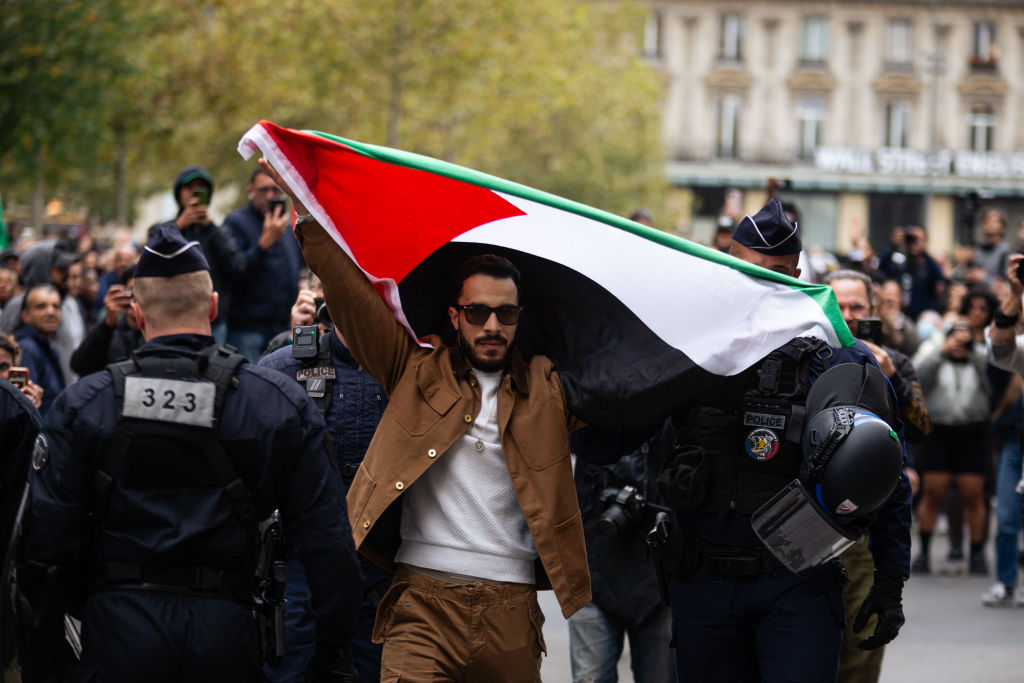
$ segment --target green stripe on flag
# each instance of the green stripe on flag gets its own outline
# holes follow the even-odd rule
[[[758,278],[777,282],[804,293],[817,303],[830,323],[843,346],[852,346],[855,341],[843,319],[831,288],[826,285],[810,283],[760,267],[729,255],[660,230],[639,224],[624,217],[524,185],[438,159],[419,154],[352,140],[320,131],[304,130],[303,132],[344,144],[364,156],[395,165],[425,171],[550,206],[614,226],[663,245],[705,260],[713,261]]]

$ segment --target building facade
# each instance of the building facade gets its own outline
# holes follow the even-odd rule
[[[882,249],[894,225],[925,224],[932,252],[947,252],[953,244],[973,241],[982,208],[1001,208],[1009,217],[1008,239],[1015,245],[1017,224],[1024,218],[1024,2],[923,0],[810,2],[774,0],[651,0],[643,51],[663,73],[666,84],[664,135],[669,159],[667,172],[681,210],[677,229],[686,236],[707,242],[721,213],[737,202],[745,214],[764,203],[770,179],[776,196],[799,207],[806,242],[845,253],[860,235]]]

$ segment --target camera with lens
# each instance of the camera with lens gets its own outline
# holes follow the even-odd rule
[[[605,508],[599,519],[598,528],[603,535],[610,536],[617,536],[632,523],[642,520],[647,505],[644,495],[633,486],[625,485],[620,488],[606,488],[601,494],[599,500]]]
[[[857,322],[856,338],[869,341],[877,345],[882,344],[883,331],[881,318],[863,318]]]
[[[323,297],[316,297],[314,301],[315,317],[316,323],[326,325],[332,325],[332,320],[324,299]]]

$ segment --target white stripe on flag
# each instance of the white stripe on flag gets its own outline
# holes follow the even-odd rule
[[[455,241],[487,243],[528,252],[572,268],[605,288],[638,316],[659,338],[682,352],[707,371],[723,376],[737,373],[796,336],[814,336],[838,347],[839,341],[819,304],[801,291],[776,282],[754,278],[732,268],[663,246],[627,231],[524,198],[498,193],[527,214],[482,225],[459,236]]]

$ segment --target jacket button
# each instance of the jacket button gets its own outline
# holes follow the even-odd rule
[[[472,417],[471,415],[467,414],[464,417],[465,422],[467,423],[471,423],[473,418]]]
[[[432,448],[428,450],[427,454],[429,458],[433,458],[436,457],[437,453],[435,449]]]
[[[404,483],[400,481],[395,483],[395,488],[398,490],[402,490],[404,487]]]
[[[363,527],[365,528],[369,528],[371,524],[372,523],[368,520],[366,520],[365,522],[364,520]]]

